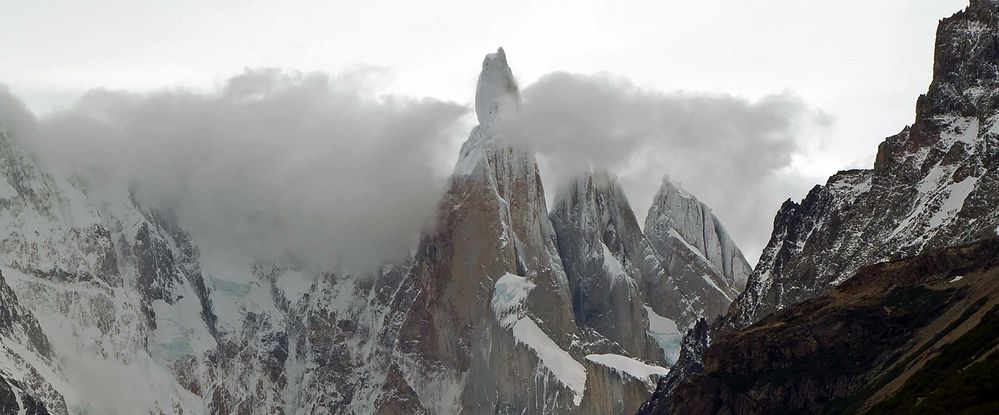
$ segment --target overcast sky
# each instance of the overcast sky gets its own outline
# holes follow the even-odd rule
[[[878,143],[912,121],[916,96],[926,91],[932,68],[933,38],[937,21],[965,7],[967,0],[918,0],[590,1],[497,1],[485,3],[465,1],[390,2],[386,1],[22,1],[0,0],[3,17],[0,41],[0,81],[37,116],[72,107],[86,91],[98,87],[137,94],[184,86],[186,93],[214,94],[231,89],[233,79],[247,68],[281,67],[286,75],[267,75],[271,81],[297,73],[333,75],[321,85],[324,91],[365,88],[359,96],[369,101],[379,94],[436,100],[389,103],[391,117],[407,122],[414,113],[432,117],[432,128],[419,134],[453,134],[435,141],[434,148],[446,154],[435,163],[450,164],[466,131],[442,125],[463,112],[445,101],[470,107],[482,55],[503,45],[520,85],[543,104],[547,93],[581,81],[592,96],[618,95],[616,110],[639,108],[680,124],[689,118],[694,120],[652,149],[683,147],[684,132],[714,122],[710,117],[688,117],[686,100],[739,114],[731,129],[750,128],[768,139],[778,156],[699,181],[688,164],[627,170],[629,153],[615,154],[606,167],[619,171],[638,214],[642,217],[660,176],[682,166],[685,185],[715,208],[753,264],[768,236],[773,213],[784,198],[800,199],[809,188],[840,168],[869,167]],[[750,194],[734,194],[709,184],[726,180],[730,189],[758,180],[774,181],[760,192],[770,192],[747,204]],[[687,144],[688,152],[732,152]],[[632,151],[648,150],[647,139],[636,139]],[[360,110],[365,121],[383,110]],[[295,92],[306,82],[292,75]],[[774,117],[762,123],[750,123],[758,115]],[[754,170],[772,177],[743,177]],[[344,82],[344,74],[359,74],[364,76]],[[557,147],[541,148],[547,155],[557,154]],[[731,153],[722,163],[739,162]],[[146,101],[141,108],[163,108]],[[750,133],[740,146],[752,145]],[[637,131],[655,129],[652,122]],[[323,128],[339,129],[335,121]],[[688,140],[705,140],[691,133]]]

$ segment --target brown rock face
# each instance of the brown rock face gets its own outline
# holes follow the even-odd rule
[[[571,389],[543,365],[535,351],[512,336],[509,328],[501,325],[491,305],[497,281],[507,273],[523,277],[533,286],[524,302],[525,313],[562,351],[570,349],[578,331],[571,311],[568,285],[545,204],[544,192],[533,154],[514,145],[493,121],[519,101],[502,49],[485,60],[476,99],[477,108],[488,109],[462,149],[459,162],[440,207],[436,230],[421,241],[407,289],[413,298],[400,332],[398,364],[405,379],[431,413],[468,412],[534,412],[553,407],[570,408],[583,391]]]

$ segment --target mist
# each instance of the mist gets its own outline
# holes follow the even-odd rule
[[[522,138],[537,151],[549,196],[555,194],[555,188],[587,169],[605,169],[618,176],[641,224],[663,177],[667,176],[709,205],[753,265],[769,238],[774,215],[782,202],[789,198],[799,199],[814,183],[814,178],[805,177],[791,169],[796,158],[818,143],[833,121],[831,116],[810,106],[794,93],[784,92],[752,100],[728,95],[685,92],[667,93],[639,87],[626,79],[604,74],[592,75],[551,73],[522,90],[523,102],[518,115],[509,121],[514,136]]]
[[[451,169],[442,167],[460,133],[458,120],[469,111],[463,105],[432,99],[417,99],[375,94],[380,73],[365,68],[335,76],[251,69],[222,83],[215,91],[196,91],[178,89],[142,94],[97,89],[87,93],[71,108],[37,119],[5,91],[0,119],[12,135],[70,177],[115,181],[134,190],[140,201],[153,208],[172,211],[203,250],[269,261],[298,260],[328,268],[365,272],[384,262],[404,259],[431,217]]]
[[[264,69],[247,70],[206,91],[177,88],[148,93],[94,89],[69,108],[37,118],[5,88],[0,88],[0,122],[17,139],[67,176],[128,186],[146,206],[172,212],[205,253],[264,261],[300,260],[323,268],[362,272],[406,258],[432,220],[458,151],[472,123],[468,105],[434,99],[377,94],[383,72],[364,67],[336,75]],[[614,76],[551,73],[524,88],[519,112],[506,121],[513,134],[536,151],[549,198],[561,184],[587,169],[605,169],[618,176],[641,223],[664,174],[712,207],[753,264],[768,239],[774,213],[784,199],[801,197],[815,182],[790,168],[795,160],[833,121],[789,91],[752,100],[726,95],[651,90]]]

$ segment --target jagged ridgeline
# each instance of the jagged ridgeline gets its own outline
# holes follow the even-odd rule
[[[558,192],[549,211],[534,154],[502,124],[520,108],[520,95],[503,49],[484,59],[474,102],[479,124],[471,131],[437,210],[436,227],[423,235],[411,258],[368,274],[330,272],[299,262],[278,263],[204,256],[173,215],[146,207],[129,190],[92,178],[62,177],[25,153],[14,136],[0,135],[0,413],[103,414],[175,413],[260,414],[632,413],[653,393],[655,382],[678,358],[682,333],[701,319],[722,315],[745,284],[750,268],[711,210],[667,179],[650,209],[644,233],[615,177],[602,171],[582,174]]]
[[[866,409],[899,413],[921,410],[912,400],[924,399],[928,392],[913,383],[919,376],[895,378],[900,373],[910,374],[926,361],[916,352],[900,356],[892,350],[876,348],[860,353],[861,340],[845,346],[827,335],[869,336],[873,326],[844,334],[842,327],[822,334],[777,330],[773,325],[797,326],[822,319],[825,302],[840,300],[851,277],[866,266],[992,237],[999,233],[999,47],[999,1],[972,0],[967,8],[940,22],[937,32],[933,76],[928,92],[917,99],[915,123],[880,144],[873,169],[842,171],[831,177],[824,186],[817,186],[800,202],[786,201],[775,218],[773,234],[743,292],[711,330],[692,332],[671,377],[661,382],[653,400],[643,408],[651,413],[674,411],[685,413],[761,413],[787,411],[832,412]],[[899,328],[904,336],[884,340],[904,351],[921,344],[936,350],[958,344],[958,333],[943,332],[930,343],[919,343],[935,329],[921,324],[956,315],[970,320],[950,321],[962,330],[995,317],[988,310],[997,299],[990,287],[995,273],[985,273],[982,285],[925,284],[905,292],[923,294],[909,299],[903,292],[890,291],[884,299],[884,315],[862,313],[867,304],[850,305],[839,313],[842,319],[872,318],[890,325],[898,312],[916,313],[916,325]],[[801,372],[779,369],[767,362],[776,354],[789,357],[783,366],[813,363],[812,371],[825,370],[824,359],[837,359],[857,365],[857,372],[837,372],[807,380]],[[973,268],[990,267],[966,258],[958,259],[934,253],[926,260],[946,262],[938,268],[904,271],[927,278],[938,273],[959,277]],[[894,403],[874,404],[910,387],[922,391]],[[951,296],[984,298],[975,308]],[[995,355],[987,343],[978,356],[991,362]],[[884,278],[894,278],[895,268],[880,268]],[[709,396],[725,396],[709,406],[705,400]],[[683,389],[676,394],[673,405],[669,393],[675,388]],[[766,396],[752,404],[748,396]],[[758,343],[764,334],[770,347]],[[933,376],[954,376],[945,372]],[[862,322],[840,321],[848,325]]]

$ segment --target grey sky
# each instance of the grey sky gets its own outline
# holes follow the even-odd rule
[[[674,96],[677,90],[730,95],[733,100],[758,106],[770,97],[784,97],[801,104],[800,114],[827,113],[826,127],[793,136],[780,171],[787,197],[800,198],[808,188],[838,169],[869,166],[879,141],[911,122],[915,98],[927,88],[932,67],[933,34],[938,20],[963,8],[967,0],[863,0],[649,1],[536,2],[514,1],[480,3],[463,1],[394,2],[373,0],[328,2],[262,1],[40,1],[0,0],[4,20],[0,45],[0,79],[37,114],[71,106],[86,91],[94,87],[141,92],[184,86],[186,90],[211,94],[247,67],[278,67],[310,73],[365,73],[365,94],[391,93],[397,96],[432,97],[469,106],[481,55],[504,45],[520,85],[530,85],[545,75],[559,70],[579,74],[612,73],[644,91]],[[746,201],[727,199],[716,190],[681,178],[689,188],[715,207],[753,263],[767,236],[755,222],[762,221],[767,229],[777,206],[756,206],[744,217],[725,212],[720,205],[733,206]],[[637,212],[644,214],[646,185],[624,180]],[[456,148],[441,149],[443,166],[452,162]],[[441,141],[453,146],[466,132],[451,133]]]

